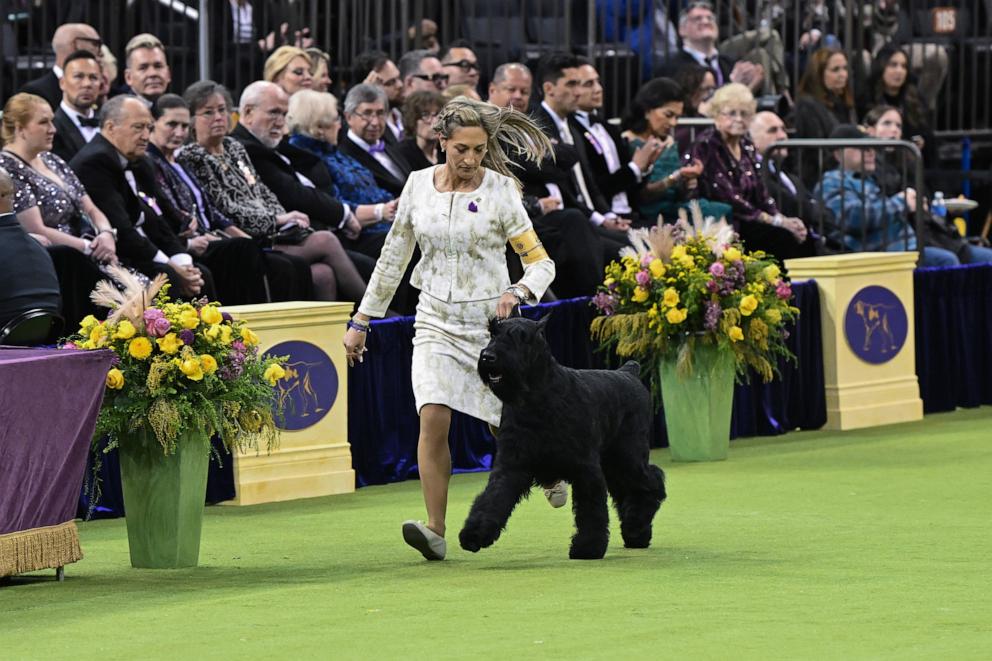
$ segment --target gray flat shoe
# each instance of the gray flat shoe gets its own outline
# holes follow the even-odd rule
[[[444,560],[446,553],[446,543],[445,539],[430,529],[423,522],[410,520],[402,524],[403,539],[406,543],[417,550],[428,560]]]

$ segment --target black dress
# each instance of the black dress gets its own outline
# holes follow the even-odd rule
[[[420,170],[430,167],[436,164],[431,163],[417,144],[415,138],[406,138],[398,143],[397,148],[410,165],[412,171]],[[439,147],[435,149],[438,157],[438,163],[444,163]]]

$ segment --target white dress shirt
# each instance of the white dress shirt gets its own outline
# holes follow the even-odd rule
[[[64,100],[60,103],[61,108],[72,121],[80,132],[87,144],[101,131],[98,127],[83,127],[80,122],[80,117],[91,118],[95,116],[95,112],[91,108],[88,114],[80,113],[69,105]]]
[[[384,151],[370,152],[371,145],[365,141],[351,130],[349,129],[347,136],[356,144],[366,151],[385,168],[398,180],[402,182],[406,179],[403,175],[400,169]]]
[[[601,225],[609,217],[613,217],[612,212],[607,217],[595,210],[580,163],[576,163],[572,168],[579,190],[582,202],[591,213],[590,220],[594,225]],[[560,136],[565,144],[574,145],[574,141],[566,119],[561,117],[548,105],[546,101],[542,101],[542,106],[557,124]]]
[[[617,172],[623,165],[620,159],[616,144],[610,134],[602,123],[592,121],[588,112],[577,110],[575,114],[578,122],[589,131],[586,137],[594,147],[606,160],[608,170],[611,174]],[[613,212],[619,215],[632,213],[628,197],[623,190],[614,195],[611,201],[611,208]],[[638,183],[642,180],[643,175],[639,167],[633,161],[626,164],[634,174]]]

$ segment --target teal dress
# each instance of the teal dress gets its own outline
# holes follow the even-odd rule
[[[690,201],[680,186],[671,186],[658,196],[651,195],[647,200],[643,194],[639,196],[637,207],[643,225],[654,225],[660,213],[666,222],[673,223],[678,220],[678,209],[683,208],[688,210]],[[665,149],[655,162],[653,168],[644,180],[644,184],[663,180],[678,170],[682,165],[677,144],[673,141],[671,145]],[[723,203],[711,201],[704,198],[697,198],[704,217],[724,218],[731,223],[731,206]],[[645,143],[639,138],[633,138],[629,143],[634,151]]]

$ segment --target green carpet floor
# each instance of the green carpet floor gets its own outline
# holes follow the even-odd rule
[[[199,569],[160,571],[130,569],[124,519],[79,524],[86,559],[67,568],[66,582],[58,585],[49,571],[16,578],[0,589],[0,659],[296,659],[987,659],[992,652],[991,514],[992,408],[928,416],[923,422],[846,433],[810,432],[733,442],[728,462],[671,465],[667,451],[654,451],[652,459],[667,471],[670,497],[655,521],[655,544],[648,550],[624,550],[614,519],[613,542],[603,562],[569,562],[570,510],[552,510],[538,491],[517,509],[502,540],[475,556],[457,549],[457,531],[485,477],[484,473],[452,478],[448,561],[429,564],[401,542],[400,521],[423,516],[418,482],[367,488],[350,495],[244,508],[210,507],[206,513]]]

